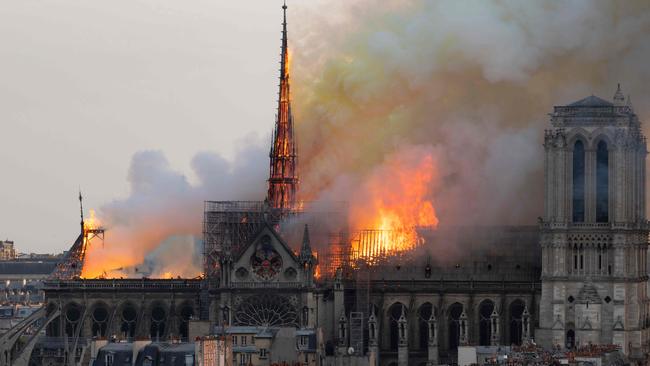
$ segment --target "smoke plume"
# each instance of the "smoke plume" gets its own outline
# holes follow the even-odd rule
[[[291,74],[294,111],[300,158],[301,194],[305,200],[350,201],[353,227],[368,224],[365,215],[380,205],[423,199],[428,202],[401,213],[416,215],[422,210],[434,214],[441,225],[533,224],[542,211],[542,137],[553,105],[567,104],[593,93],[610,100],[619,81],[636,102],[635,109],[642,119],[650,116],[646,101],[650,98],[650,36],[650,3],[643,1],[488,1],[365,0],[349,1],[316,0],[293,5],[289,9],[289,35],[293,61]],[[203,199],[262,199],[267,169],[264,143],[250,145],[233,164],[213,154],[197,154],[192,165],[200,183],[192,186],[184,176],[172,170],[161,152],[143,152],[134,156],[129,175],[132,195],[104,206],[99,212],[110,230],[105,248],[89,253],[89,269],[97,261],[113,261],[122,268],[126,256],[130,267],[173,263],[194,247],[192,269],[182,274],[199,273],[196,238],[200,237]],[[403,179],[416,169],[418,177],[410,184]],[[418,198],[411,196],[413,186],[418,187]],[[146,270],[160,274],[164,266]]]
[[[100,208],[99,216],[107,231],[104,247],[99,247],[99,243],[92,242],[93,247],[88,251],[84,268],[84,277],[111,276],[141,276],[164,277],[176,276],[193,277],[201,273],[203,202],[207,200],[250,199],[261,199],[263,195],[268,164],[262,145],[252,137],[238,155],[236,161],[231,162],[214,153],[203,152],[196,155],[190,164],[197,178],[197,184],[191,184],[186,176],[172,169],[161,151],[143,151],[134,155],[129,171],[130,195],[126,198],[113,201]]]
[[[533,224],[542,211],[543,129],[550,127],[547,116],[553,105],[566,104],[594,93],[610,100],[619,81],[636,102],[648,99],[650,75],[645,66],[650,59],[650,4],[646,2],[587,1],[555,2],[481,1],[366,0],[351,2],[319,1],[300,7],[298,19],[311,19],[307,22],[292,21],[290,39],[295,41],[294,99],[301,158],[302,192],[306,198],[331,197],[351,201],[364,196],[365,183],[385,166],[387,173],[383,181],[393,196],[404,190],[399,183],[399,167],[385,165],[396,155],[413,154],[416,145],[422,155],[413,159],[433,158],[429,198],[433,203],[441,225]],[[643,119],[650,112],[644,104],[637,103],[634,107]]]

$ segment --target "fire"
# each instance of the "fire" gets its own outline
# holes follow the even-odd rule
[[[88,231],[98,229],[100,226],[100,221],[97,219],[96,214],[94,209],[90,209],[89,211],[90,217],[86,218],[84,221],[84,230],[87,234]]]
[[[383,165],[371,174],[364,187],[366,195],[355,201],[351,209],[351,226],[359,232],[352,242],[353,258],[372,261],[385,256],[403,254],[417,248],[422,242],[416,229],[420,227],[436,228],[439,221],[431,198],[432,188],[436,181],[437,173],[432,152],[413,148],[388,158]]]

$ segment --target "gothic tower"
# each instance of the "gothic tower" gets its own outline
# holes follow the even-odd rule
[[[289,73],[289,58],[287,42],[286,3],[283,7],[284,17],[282,35],[281,58],[278,110],[270,155],[270,173],[268,183],[268,193],[267,197],[270,207],[283,210],[291,209],[296,200],[296,193],[298,184],[296,147],[294,138],[293,121],[291,110]]]
[[[647,264],[648,226],[645,213],[645,175],[646,139],[641,132],[640,123],[630,104],[626,103],[619,86],[612,103],[593,95],[566,106],[556,106],[551,116],[551,129],[545,132],[545,214],[540,220],[542,257],[542,290],[537,341],[547,347],[558,345],[566,347],[593,344],[617,344],[629,356],[636,357],[648,351],[648,327]]]

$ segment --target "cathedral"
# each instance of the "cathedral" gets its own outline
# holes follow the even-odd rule
[[[263,339],[270,329],[292,329],[299,352],[305,346],[303,365],[343,365],[343,357],[356,357],[373,366],[436,365],[454,363],[460,346],[508,346],[534,342],[547,348],[571,348],[589,344],[615,344],[631,360],[643,362],[650,351],[647,259],[648,226],[645,215],[645,170],[646,142],[638,119],[619,87],[611,102],[593,95],[565,106],[554,107],[544,141],[545,210],[538,223],[516,227],[462,227],[419,230],[426,254],[403,260],[366,264],[353,261],[348,253],[350,240],[338,208],[298,202],[299,179],[288,64],[286,9],[284,5],[278,109],[270,155],[270,168],[266,201],[206,201],[204,209],[204,277],[195,279],[86,279],[55,276],[45,283],[47,336],[64,338],[59,356],[83,358],[83,349],[93,337],[126,340],[180,340],[188,342],[194,337],[248,331]],[[449,263],[436,261],[436,253],[426,252],[427,247],[450,239],[468,249],[461,262]],[[232,351],[257,355],[237,358],[246,364],[270,365],[279,359],[249,342]],[[32,360],[45,360],[53,348],[44,343],[35,345]],[[329,244],[332,252],[319,255],[312,249],[316,242]]]

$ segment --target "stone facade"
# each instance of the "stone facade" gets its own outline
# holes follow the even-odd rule
[[[545,211],[541,226],[540,242],[542,249],[542,296],[539,328],[536,333],[538,342],[546,346],[559,345],[563,346],[584,345],[590,343],[611,343],[619,345],[626,354],[638,358],[648,352],[648,325],[647,264],[648,227],[645,215],[645,174],[646,140],[641,132],[640,123],[631,106],[625,102],[619,87],[612,103],[594,96],[589,97],[569,105],[556,107],[551,116],[552,129],[546,131],[544,143],[545,153]]]

